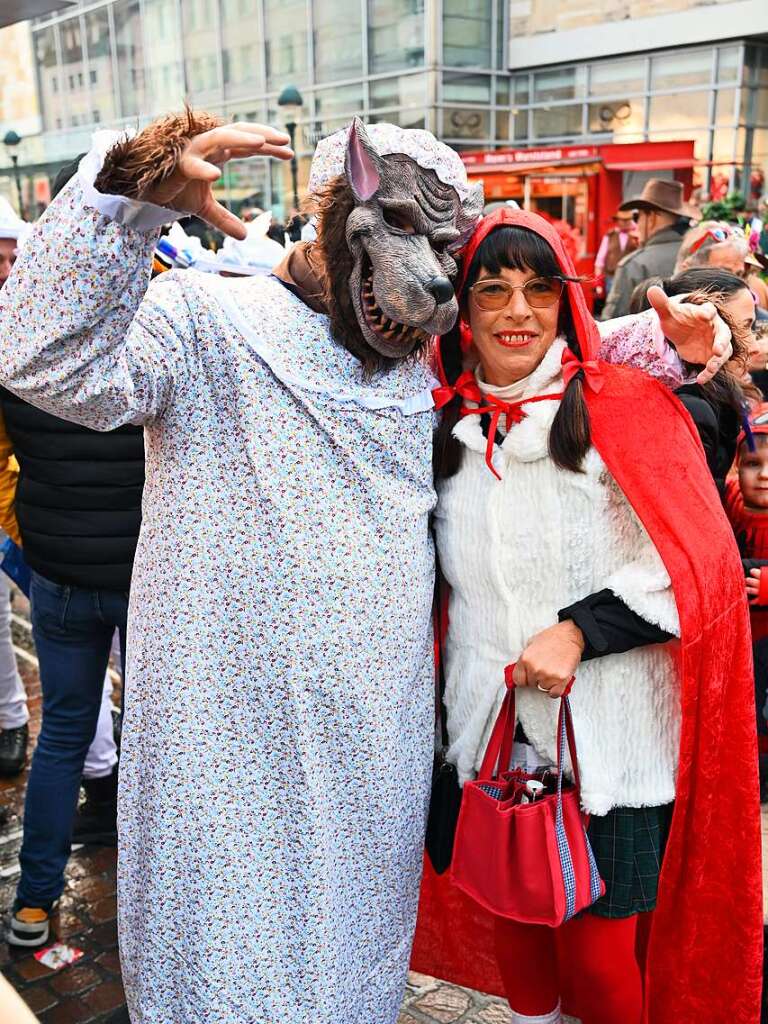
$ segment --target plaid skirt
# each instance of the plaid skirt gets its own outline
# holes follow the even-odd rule
[[[623,918],[655,909],[660,870],[670,826],[674,803],[644,808],[614,808],[607,815],[591,817],[588,833],[600,875],[606,886],[606,894],[586,912],[609,918]]]

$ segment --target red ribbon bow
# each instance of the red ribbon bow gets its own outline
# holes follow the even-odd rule
[[[486,465],[498,480],[502,480],[492,461],[495,438],[499,422],[503,414],[506,418],[506,429],[508,433],[513,424],[521,422],[527,415],[523,408],[525,404],[549,400],[560,400],[564,393],[551,394],[526,398],[516,402],[508,402],[492,395],[481,392],[474,375],[471,371],[465,371],[459,377],[454,385],[444,385],[432,391],[436,409],[440,409],[457,395],[473,403],[477,403],[476,407],[461,406],[459,413],[461,417],[488,414],[491,418],[488,434],[486,450]]]
[[[563,376],[564,385],[566,388],[577,372],[582,371],[584,375],[586,385],[590,387],[595,393],[599,392],[603,386],[604,380],[599,364],[596,360],[580,361],[576,355],[570,348],[566,347],[563,352],[562,358]]]

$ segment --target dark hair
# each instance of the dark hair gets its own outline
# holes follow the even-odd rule
[[[630,313],[637,313],[650,308],[647,292],[652,285],[658,285],[670,297],[684,295],[689,297],[685,301],[699,304],[706,301],[712,302],[731,331],[733,350],[732,361],[743,371],[746,367],[749,351],[749,332],[741,324],[737,324],[724,307],[728,301],[742,290],[750,290],[745,280],[726,270],[714,267],[693,267],[670,278],[653,277],[642,282],[633,291],[630,303]],[[744,384],[725,366],[710,382],[700,386],[702,393],[713,403],[729,406],[741,414],[745,398],[756,399],[759,395],[750,387]],[[701,368],[685,363],[686,369],[693,371]]]
[[[539,235],[525,228],[504,225],[495,229],[480,243],[469,268],[462,293],[459,298],[462,311],[466,316],[467,291],[477,280],[482,269],[491,274],[499,274],[502,268],[523,271],[527,270],[544,277],[562,276],[563,272],[550,245]],[[575,472],[583,472],[582,462],[591,444],[589,417],[583,393],[583,374],[580,370],[570,382],[553,421],[549,437],[549,453],[554,463],[561,468]],[[449,478],[459,470],[462,448],[451,433],[458,420],[462,399],[457,396],[444,409],[442,419],[435,436],[434,465],[436,477]],[[462,371],[462,357],[458,324],[440,340],[443,368],[449,383],[454,383]],[[582,355],[574,327],[568,296],[565,291],[560,305],[558,331],[565,337],[568,346],[580,359]]]

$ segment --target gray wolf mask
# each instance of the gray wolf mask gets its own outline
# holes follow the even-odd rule
[[[459,309],[452,285],[458,271],[454,256],[472,232],[483,207],[482,184],[468,185],[464,168],[458,155],[427,132],[385,124],[372,125],[369,133],[358,118],[350,126],[321,141],[312,164],[310,192],[322,192],[323,186],[343,173],[352,192],[353,204],[345,223],[345,239],[353,261],[348,283],[353,312],[365,344],[387,360],[406,357],[430,336],[444,334],[453,326]]]

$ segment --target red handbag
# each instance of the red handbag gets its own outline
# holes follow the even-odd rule
[[[515,693],[510,665],[505,673],[508,687],[477,779],[464,785],[451,868],[453,883],[491,913],[523,923],[557,927],[599,899],[605,891],[586,832],[588,817],[581,811],[579,775],[570,705],[567,695],[562,698],[558,720],[558,772],[528,774],[519,770],[498,770],[510,764],[515,730]],[[564,783],[563,772],[566,739],[573,768],[575,785]],[[530,803],[528,781],[547,782],[546,775],[551,776],[541,795]]]

